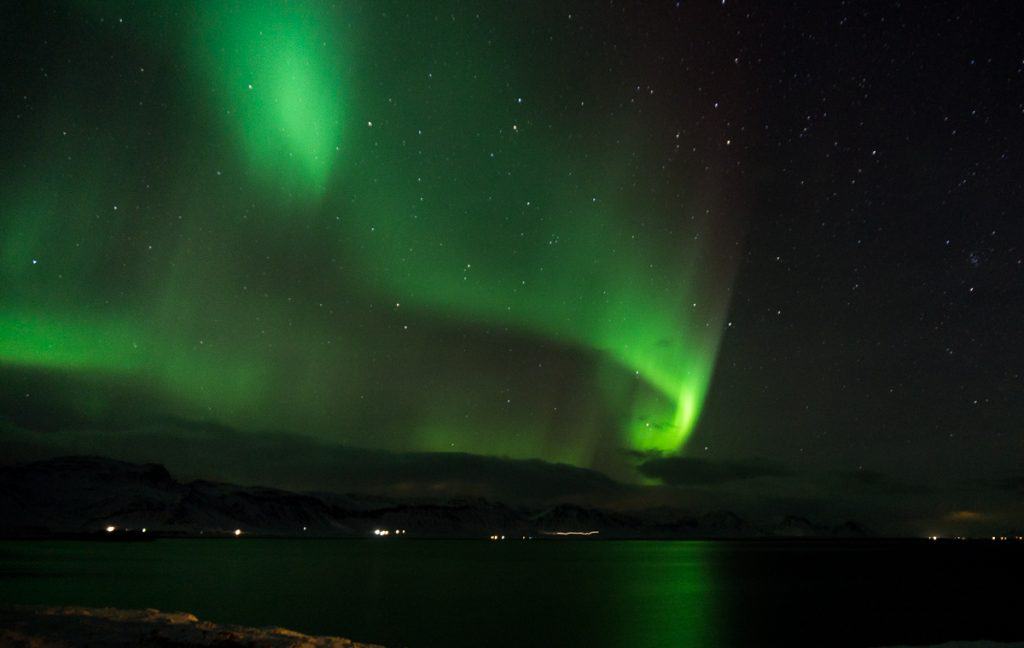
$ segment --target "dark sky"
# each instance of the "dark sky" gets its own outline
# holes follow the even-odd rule
[[[626,506],[731,507],[762,518],[789,512],[830,519],[854,516],[886,529],[925,534],[1023,527],[1024,313],[1024,15],[1015,3],[735,2],[554,3],[267,2],[243,3],[38,2],[4,6],[0,28],[0,332],[0,430],[14,460],[71,452],[164,462],[178,474],[302,488],[583,500]]]

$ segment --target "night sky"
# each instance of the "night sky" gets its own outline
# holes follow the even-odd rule
[[[0,17],[0,435],[14,460],[75,452],[165,463],[178,474],[300,488],[576,499],[607,503],[732,508],[762,515],[856,516],[884,529],[921,533],[1024,527],[1024,341],[1024,16],[1014,3],[730,2],[560,3],[323,2],[11,3]]]

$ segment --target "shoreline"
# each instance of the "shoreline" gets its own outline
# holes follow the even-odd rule
[[[158,645],[167,647],[201,646],[269,648],[383,648],[378,645],[358,642],[342,637],[309,635],[279,627],[255,627],[216,623],[202,620],[187,612],[165,612],[154,609],[95,608],[74,606],[38,606],[16,605],[0,607],[0,644],[5,646],[38,648],[87,645],[121,646]]]

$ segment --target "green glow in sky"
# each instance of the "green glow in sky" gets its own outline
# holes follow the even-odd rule
[[[729,214],[717,204],[715,178],[671,169],[664,161],[678,139],[654,106],[631,111],[635,91],[619,83],[595,84],[585,62],[567,57],[573,45],[543,38],[524,48],[522,31],[542,16],[502,17],[417,4],[256,3],[174,3],[151,15],[129,5],[84,8],[96,49],[52,76],[53,90],[30,117],[36,137],[15,142],[17,163],[6,162],[0,195],[0,358],[5,366],[59,372],[86,386],[113,379],[143,395],[131,401],[134,415],[160,414],[214,421],[251,430],[284,430],[355,445],[392,449],[462,451],[604,465],[623,450],[679,452],[697,425],[712,376],[731,284]],[[113,411],[119,398],[105,387],[92,392],[88,412]]]
[[[278,184],[280,189],[319,194],[327,189],[332,166],[340,151],[345,98],[344,57],[340,31],[331,28],[333,15],[319,3],[284,3],[263,0],[241,4],[225,3],[199,3],[198,37],[193,45],[198,64],[208,76],[211,97],[222,112],[225,126],[234,133],[251,166],[267,180]]]

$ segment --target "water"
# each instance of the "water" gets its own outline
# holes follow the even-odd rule
[[[394,646],[757,646],[859,646],[942,642],[952,639],[1024,640],[1020,585],[1024,570],[1024,543],[965,544],[922,543],[832,544],[753,542],[676,542],[345,540],[240,539],[166,540],[144,543],[0,541],[0,603],[105,606],[188,611],[211,621],[249,625],[275,625],[315,634],[332,634]]]

